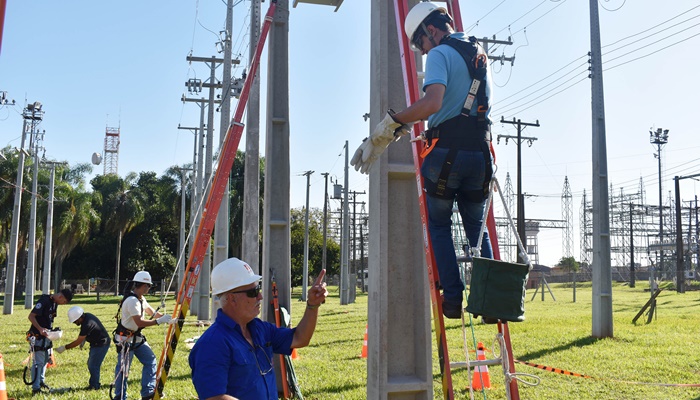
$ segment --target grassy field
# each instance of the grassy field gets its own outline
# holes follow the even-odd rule
[[[521,399],[700,399],[700,388],[663,386],[658,384],[700,384],[700,291],[690,291],[684,294],[665,289],[658,298],[657,318],[648,325],[644,316],[634,325],[632,319],[650,297],[643,283],[633,289],[621,284],[613,284],[614,339],[591,339],[591,284],[578,285],[575,304],[572,289],[561,285],[552,285],[556,302],[548,293],[543,302],[539,294],[531,301],[534,290],[527,291],[526,322],[510,324],[514,354],[517,359],[588,375],[594,378],[567,376],[516,364],[517,371],[541,377],[540,385],[532,387],[519,385]],[[303,394],[308,399],[366,399],[366,363],[360,356],[366,320],[367,296],[359,294],[355,304],[340,307],[336,288],[331,288],[331,296],[320,312],[320,322],[311,345],[298,351],[301,358],[294,363]],[[4,357],[9,397],[29,398],[32,390],[21,381],[28,347],[24,339],[29,323],[22,301],[17,301],[13,315],[0,315],[0,351]],[[87,386],[87,351],[76,348],[56,355],[57,367],[48,369],[46,381],[53,388],[82,388]],[[190,380],[187,362],[188,349],[180,344],[164,391],[169,399],[196,399],[196,394]],[[73,302],[101,318],[109,330],[113,329],[117,298],[103,296],[98,304],[94,296],[77,295]],[[476,322],[466,328],[467,342],[480,341],[492,349],[497,327]],[[447,332],[453,362],[463,360],[461,323],[448,319]],[[493,389],[475,394],[476,399],[505,399],[503,376],[499,367],[490,367]],[[66,315],[69,306],[61,306],[55,325],[64,328],[64,337],[56,346],[69,343],[78,335],[78,327],[68,323]],[[108,388],[95,392],[76,390],[44,396],[57,399],[107,399]],[[455,370],[453,374],[456,398],[469,398],[467,370]],[[106,387],[112,382],[117,353],[112,348],[103,365],[102,384]],[[143,330],[158,357],[162,348],[164,328],[154,327]],[[140,366],[135,360],[129,379],[130,398],[138,398]],[[194,325],[195,317],[188,317],[181,340],[195,336],[204,330]],[[436,399],[442,398],[439,369],[434,361],[433,374]],[[153,304],[158,304],[158,297],[148,299]],[[294,292],[295,300],[300,293],[298,289]]]

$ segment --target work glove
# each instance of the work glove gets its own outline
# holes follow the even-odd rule
[[[55,349],[59,354],[62,353],[66,350],[66,347],[62,345],[63,346],[58,347]]]
[[[389,110],[386,116],[375,128],[369,138],[366,138],[356,151],[351,161],[351,165],[358,171],[364,174],[368,173],[372,165],[379,157],[391,142],[410,132],[410,126],[396,121],[393,116],[394,112]]]
[[[168,324],[172,322],[172,316],[170,315],[164,315],[156,319],[157,324],[159,325],[164,324]]]

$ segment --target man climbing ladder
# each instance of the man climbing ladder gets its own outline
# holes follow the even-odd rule
[[[421,169],[427,195],[428,225],[443,294],[442,312],[448,318],[461,319],[464,285],[460,278],[451,230],[453,204],[456,199],[469,244],[476,245],[479,239],[492,170],[492,161],[489,149],[491,139],[489,115],[490,82],[486,54],[476,40],[452,29],[453,20],[445,8],[429,2],[422,2],[412,8],[405,19],[404,28],[413,49],[427,55],[423,90],[426,94],[400,113],[389,111],[384,119],[358,149],[351,162],[355,169],[366,173],[388,145],[397,138],[406,134],[414,122],[428,119],[428,129],[423,137],[427,144]],[[483,257],[492,258],[492,252],[488,233],[484,232],[480,252]]]

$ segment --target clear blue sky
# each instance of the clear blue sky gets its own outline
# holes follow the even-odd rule
[[[198,107],[180,102],[187,78],[205,78],[210,74],[203,63],[188,65],[185,56],[222,56],[215,51],[216,34],[225,27],[224,1],[196,1],[98,2],[79,0],[68,2],[38,1],[8,1],[0,62],[0,88],[19,105],[0,108],[0,145],[18,146],[22,127],[20,113],[25,100],[44,104],[47,157],[72,163],[89,162],[92,152],[102,152],[105,126],[121,126],[120,174],[149,170],[161,173],[170,166],[191,162],[192,134],[176,128],[198,124]],[[524,130],[524,135],[539,138],[532,146],[523,148],[523,180],[528,218],[561,219],[560,199],[565,175],[569,179],[574,196],[575,246],[578,259],[578,222],[582,192],[591,188],[590,80],[585,79],[589,47],[588,2],[571,0],[461,1],[464,24],[474,36],[511,37],[515,45],[497,48],[491,54],[516,55],[515,66],[494,64],[494,119],[518,117],[524,121],[539,120],[541,127]],[[649,204],[656,204],[658,177],[654,149],[649,143],[649,128],[662,127],[671,131],[664,152],[664,199],[673,188],[673,176],[700,173],[695,109],[700,85],[697,75],[700,13],[697,0],[676,0],[672,2],[611,0],[599,2],[603,50],[609,180],[617,191],[635,192],[642,176]],[[305,203],[305,170],[313,170],[311,206],[322,207],[324,171],[342,182],[344,158],[341,154],[345,139],[350,141],[351,154],[371,127],[361,116],[369,111],[370,1],[346,0],[336,14],[332,7],[304,4],[291,9],[289,42],[292,207]],[[247,65],[247,18],[250,1],[242,1],[234,8],[234,53],[242,53],[242,65]],[[540,232],[540,262],[554,264],[561,255],[561,231]],[[507,172],[516,179],[516,146],[502,142],[496,146],[501,184]],[[682,183],[683,199],[690,200],[697,192],[697,182],[688,179]],[[352,171],[350,190],[366,190],[367,178]],[[495,123],[494,134],[516,134],[512,126]],[[261,129],[265,128],[265,90],[263,86]],[[264,84],[267,75],[266,58],[261,69]]]

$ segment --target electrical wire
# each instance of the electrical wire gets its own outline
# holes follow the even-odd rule
[[[697,15],[686,20],[673,25],[661,31],[646,36],[642,38],[637,40],[637,42],[643,40],[647,39],[654,36],[666,31],[671,28],[691,20],[692,19],[700,17],[700,15]],[[699,25],[700,23],[691,26],[684,29],[659,40],[645,45],[646,46],[639,48],[641,49],[650,45],[658,43],[660,41],[670,37],[674,35],[679,34]],[[619,47],[602,53],[603,56],[622,49],[636,44],[636,42],[625,45]],[[628,52],[624,55],[629,54]]]
[[[696,33],[696,34],[673,43],[663,48],[633,59],[629,60],[613,66],[603,69],[603,71],[607,71],[618,67],[647,57],[658,53],[664,50],[666,50],[676,45],[684,42],[700,35],[700,33]],[[623,57],[621,56],[612,59],[607,61],[602,64],[604,64],[618,58]],[[625,54],[623,56],[631,53],[642,49],[638,49]]]
[[[603,6],[602,2],[599,0],[600,7],[607,11],[611,12],[615,12],[619,10],[625,5],[626,1],[627,0],[623,0],[622,4],[617,8],[615,9],[609,9]],[[609,2],[611,0],[605,0],[605,2]]]
[[[467,33],[472,29],[477,26],[481,20],[485,18],[495,10],[501,5],[506,2],[506,0],[502,0],[499,4],[494,7],[488,12],[471,25],[470,24],[469,28],[464,32]]]
[[[553,93],[552,92],[575,79],[581,75],[576,75],[570,78],[548,91],[533,99],[521,104],[514,106],[503,111],[500,113],[509,118],[515,114],[516,114],[515,110],[518,110],[518,112],[522,112],[555,96],[575,86],[580,83],[584,80],[588,78],[587,70],[585,70],[586,74],[579,80],[568,86],[563,89]],[[522,108],[522,107],[534,102],[540,100],[535,104],[526,108]],[[552,95],[546,96],[551,93]]]
[[[675,16],[660,23],[649,28],[629,36],[623,38],[609,44],[602,46],[603,48],[608,47],[630,38],[640,35],[667,23],[687,13],[700,7],[700,4],[687,10]]]

